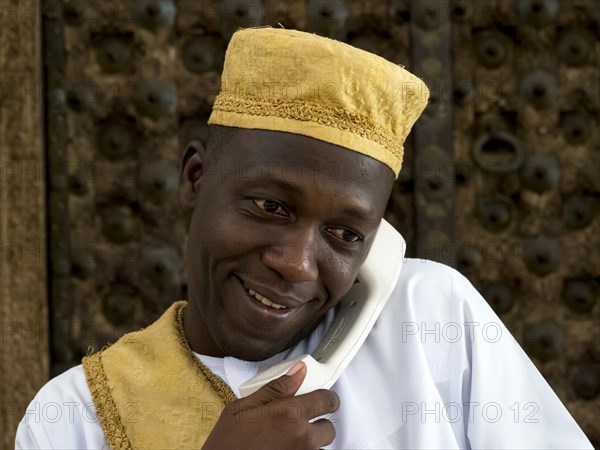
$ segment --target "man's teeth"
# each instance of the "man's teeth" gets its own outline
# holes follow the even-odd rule
[[[273,302],[261,295],[250,289],[248,289],[248,292],[263,304],[267,306],[271,307],[275,309],[285,309],[288,307],[281,305],[277,304]]]

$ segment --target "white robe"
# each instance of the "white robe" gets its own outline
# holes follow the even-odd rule
[[[332,416],[337,435],[330,448],[450,449],[459,448],[519,448],[592,449],[592,445],[535,367],[486,302],[463,276],[447,266],[423,260],[406,260],[397,287],[365,343],[333,388],[342,400],[340,410]],[[17,430],[16,448],[94,449],[108,448],[80,365],[49,381],[39,392],[30,405]],[[261,363],[246,362],[229,357],[221,358],[199,357],[239,395],[239,385],[265,367],[286,357],[312,352],[326,329],[325,321],[311,335],[290,350]],[[130,413],[125,406],[122,411],[123,421],[135,420],[133,409]]]

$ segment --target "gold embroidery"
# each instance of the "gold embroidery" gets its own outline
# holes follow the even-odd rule
[[[102,427],[106,439],[109,444],[111,449],[128,450],[132,449],[119,415],[117,406],[108,387],[106,375],[102,365],[102,351],[93,355],[84,357],[82,363],[87,383],[96,409],[96,413]]]
[[[298,100],[294,101],[287,101],[280,99],[268,101],[255,97],[251,97],[246,95],[221,92],[214,101],[213,110],[256,116],[272,116],[316,123],[352,133],[379,144],[388,149],[397,159],[402,160],[403,154],[403,147],[399,139],[391,136],[382,129],[374,124],[365,116],[340,108],[312,102]]]
[[[187,302],[181,305],[176,314],[178,330],[179,332],[180,342],[187,351],[201,374],[210,384],[214,390],[224,402],[226,404],[237,399],[236,395],[234,394],[229,385],[228,385],[218,377],[204,364],[194,355],[185,336],[183,325],[183,313]]]
[[[175,449],[200,448],[214,427],[226,403],[236,399],[235,395],[229,386],[212,373],[191,351],[183,333],[182,316],[186,302],[176,302],[155,322],[146,329],[125,335],[116,343],[82,360],[86,380],[96,408],[96,413],[107,441],[113,450],[166,448]]]

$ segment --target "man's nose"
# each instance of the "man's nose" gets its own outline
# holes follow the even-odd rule
[[[288,235],[283,243],[272,246],[262,254],[262,260],[269,267],[276,271],[284,278],[289,281],[299,282],[300,281],[313,281],[317,280],[319,274],[318,263],[318,231],[308,230],[299,230]]]

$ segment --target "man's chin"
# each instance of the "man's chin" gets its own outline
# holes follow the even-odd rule
[[[289,349],[301,341],[309,336],[318,323],[308,328],[303,328],[291,336],[287,335],[283,340],[280,333],[279,338],[275,340],[271,339],[272,333],[269,337],[263,336],[250,336],[239,331],[229,334],[229,337],[235,336],[237,338],[229,338],[221,334],[215,341],[224,355],[247,361],[263,361]],[[240,334],[245,337],[240,339]]]

